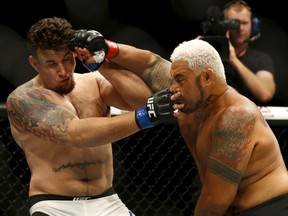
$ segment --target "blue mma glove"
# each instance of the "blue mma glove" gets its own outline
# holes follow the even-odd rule
[[[142,129],[150,128],[154,126],[162,123],[166,120],[170,119],[175,117],[174,116],[173,102],[171,99],[172,93],[168,90],[170,89],[166,88],[152,95],[147,101],[146,106],[140,108],[136,110],[135,111],[135,116],[136,122],[139,128]]]

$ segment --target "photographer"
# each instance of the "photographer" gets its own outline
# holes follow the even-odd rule
[[[251,8],[247,3],[241,0],[233,0],[225,5],[222,13],[218,7],[213,6],[207,9],[207,20],[201,23],[203,34],[200,38],[207,41],[216,48],[220,55],[224,65],[227,81],[228,84],[236,89],[240,93],[253,101],[259,106],[263,106],[268,104],[272,100],[275,93],[276,87],[274,79],[274,65],[271,57],[267,54],[251,48],[250,44],[259,38],[260,36],[259,26],[260,22],[257,18],[253,16]]]
[[[228,3],[224,7],[223,13],[225,19],[239,19],[240,22],[240,26],[238,30],[228,30],[226,35],[229,39],[229,58],[227,62],[224,62],[228,84],[232,86],[242,94],[248,97],[258,105],[264,105],[271,101],[275,93],[276,86],[274,79],[274,66],[271,57],[267,54],[256,50],[250,47],[250,43],[257,39],[260,35],[259,30],[259,20],[255,17],[253,17],[252,11],[249,5],[245,2],[241,0],[235,0]]]

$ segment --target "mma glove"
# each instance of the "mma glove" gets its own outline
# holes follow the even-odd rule
[[[136,110],[135,111],[135,116],[136,122],[139,128],[142,129],[150,128],[154,126],[162,123],[166,120],[170,119],[175,117],[174,116],[173,102],[171,99],[172,93],[166,88],[152,95],[147,101],[146,106],[140,108]]]
[[[95,63],[87,63],[84,59],[82,63],[89,71],[97,70],[105,60],[106,59],[111,59],[118,55],[119,51],[119,49],[117,43],[105,39],[102,35],[102,34],[97,31],[93,30],[89,30],[81,29],[80,30],[76,30],[73,34],[68,47],[71,51],[75,51],[75,47],[88,48],[89,52],[93,54],[93,57],[95,61]]]

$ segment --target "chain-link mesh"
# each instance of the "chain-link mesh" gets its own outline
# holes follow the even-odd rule
[[[177,124],[172,122],[172,123],[160,125],[153,128],[140,131],[135,134],[113,144],[115,174],[114,181],[114,185],[115,189],[124,203],[138,216],[190,216],[193,211],[198,194],[200,185],[194,161],[187,149],[178,129]],[[26,161],[22,152],[12,139],[7,118],[3,117],[0,120],[0,177],[0,215],[7,216],[29,216],[27,203],[28,193],[28,188],[30,173]],[[288,127],[284,126],[273,126],[272,128],[278,139],[284,159],[288,164]]]

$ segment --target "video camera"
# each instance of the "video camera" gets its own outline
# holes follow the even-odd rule
[[[215,6],[208,7],[206,20],[201,22],[200,26],[203,32],[203,37],[202,39],[210,43],[219,53],[223,61],[224,60],[228,60],[229,56],[229,42],[227,37],[226,36],[226,31],[231,29],[232,30],[236,30],[240,28],[240,21],[237,19],[224,19],[222,13],[219,8]]]

